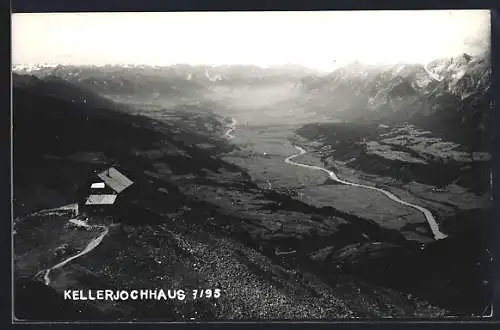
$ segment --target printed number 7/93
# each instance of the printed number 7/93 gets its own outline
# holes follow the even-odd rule
[[[219,298],[221,294],[221,290],[219,289],[213,289],[215,290],[209,289],[203,289],[199,290],[195,289],[193,290],[192,291],[193,299],[206,298]]]

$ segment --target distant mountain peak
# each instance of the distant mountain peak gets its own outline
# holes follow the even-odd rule
[[[12,67],[12,71],[15,72],[28,72],[35,71],[46,68],[54,68],[58,66],[57,64],[13,64]]]

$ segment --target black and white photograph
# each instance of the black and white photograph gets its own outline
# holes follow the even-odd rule
[[[147,322],[416,320],[483,319],[493,317],[491,277],[492,256],[486,218],[491,202],[491,151],[488,146],[488,115],[494,105],[490,100],[491,72],[491,19],[489,10],[423,10],[371,11],[18,13],[12,15],[12,48],[13,320],[20,322]]]

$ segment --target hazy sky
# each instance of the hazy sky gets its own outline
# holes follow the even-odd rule
[[[202,64],[236,64],[277,65],[289,63],[300,64],[319,69],[330,69],[334,60],[341,63],[357,60],[367,63],[412,62],[425,62],[443,56],[452,56],[468,50],[465,41],[477,38],[489,40],[490,11],[403,11],[283,12],[138,13],[68,13],[14,14],[12,21],[12,36],[13,64],[150,64],[165,65],[177,63]]]

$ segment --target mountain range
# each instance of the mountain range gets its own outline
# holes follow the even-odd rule
[[[262,87],[289,84],[295,87],[288,100],[281,104],[302,108],[304,112],[312,112],[331,119],[361,122],[379,122],[385,124],[410,123],[445,134],[466,144],[469,136],[484,130],[484,115],[490,107],[489,90],[491,73],[489,51],[474,55],[464,54],[455,57],[438,59],[425,64],[368,65],[356,61],[328,73],[322,73],[300,66],[291,65],[269,68],[246,65],[195,66],[184,64],[169,66],[126,65],[84,66],[13,66],[13,72],[32,75],[39,78],[56,77],[104,96],[121,97],[132,94],[145,99],[187,98],[210,93],[220,85],[232,88],[257,86]]]
[[[316,112],[328,113],[333,118],[355,121],[381,121],[388,123],[412,122],[428,128],[447,131],[455,129],[482,129],[482,116],[489,107],[488,95],[490,83],[490,62],[487,54],[475,57],[465,54],[456,57],[436,60],[425,65],[417,64],[400,64],[381,66],[370,66],[355,62],[322,77],[309,77],[302,81],[301,87],[311,95],[306,102],[314,106]]]

